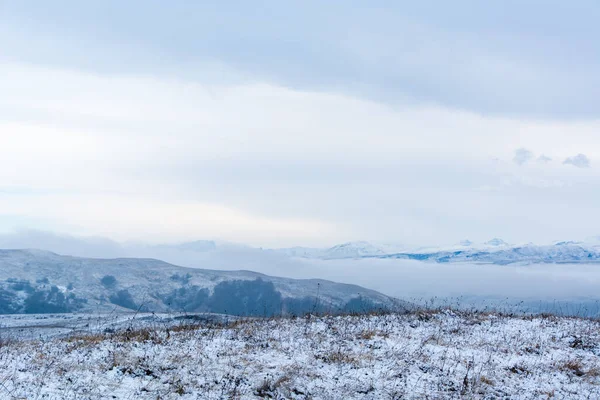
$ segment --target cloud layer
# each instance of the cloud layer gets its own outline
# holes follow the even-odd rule
[[[595,161],[600,158],[600,121],[597,4],[590,0],[566,7],[557,2],[492,4],[464,1],[436,5],[433,9],[420,3],[324,4],[316,1],[290,2],[177,3],[168,6],[154,1],[92,3],[64,0],[55,3],[3,2],[0,6],[0,219],[1,229],[34,228],[113,237],[122,240],[172,241],[214,237],[260,245],[325,245],[357,239],[425,244],[500,236],[512,241],[546,241],[597,235],[600,180]]]
[[[113,74],[120,73],[151,75],[171,74],[192,79],[206,77],[206,71],[196,69],[207,61],[220,64],[219,71],[209,73],[212,79],[233,79],[224,70],[242,71],[253,80],[289,87],[323,91],[333,91],[392,104],[421,104],[473,111],[480,114],[545,118],[596,119],[600,116],[600,60],[598,47],[600,8],[595,0],[582,0],[567,6],[563,2],[534,0],[526,2],[512,1],[498,3],[461,0],[446,3],[373,1],[368,3],[307,1],[283,2],[273,0],[220,2],[184,2],[166,5],[162,2],[137,0],[127,1],[107,0],[97,4],[72,0],[61,0],[56,3],[2,2],[0,16],[0,58]]]
[[[0,99],[0,129],[5,140],[0,150],[1,203],[6,227],[41,227],[86,234],[100,234],[121,239],[178,240],[214,237],[263,245],[327,244],[358,238],[383,240],[392,239],[413,243],[454,242],[465,237],[503,236],[511,240],[552,240],[559,237],[597,234],[578,222],[577,213],[594,216],[597,177],[592,168],[570,169],[551,163],[524,163],[534,158],[528,149],[516,154],[521,168],[510,166],[515,142],[562,160],[581,147],[591,156],[600,156],[600,142],[590,133],[598,130],[599,122],[550,122],[490,117],[444,108],[413,106],[393,107],[339,94],[295,90],[264,83],[219,84],[148,77],[110,76],[5,63],[1,68],[0,90],[8,95]],[[566,205],[573,205],[561,218],[556,210]]]

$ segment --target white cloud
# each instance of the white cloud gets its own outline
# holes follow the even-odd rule
[[[26,60],[52,65],[75,66],[97,71],[126,71],[150,74],[176,70],[179,76],[206,76],[206,70],[194,71],[195,64],[207,60],[216,60],[265,80],[292,87],[335,88],[382,100],[420,102],[501,115],[534,115],[554,118],[559,115],[574,118],[597,118],[599,88],[595,14],[581,12],[582,8],[517,3],[496,5],[487,1],[483,8],[468,3],[437,4],[432,8],[410,3],[388,2],[379,6],[348,4],[344,7],[320,2],[271,2],[268,13],[257,13],[251,5],[238,3],[233,11],[227,4],[207,4],[196,2],[166,6],[160,2],[130,1],[125,4],[114,0],[102,2],[102,12],[87,2],[74,2],[68,6],[4,2],[0,16],[0,48],[5,59]],[[553,26],[554,35],[544,35],[547,26]],[[221,70],[206,81],[226,75]],[[140,9],[144,9],[144,18],[139,18]]]
[[[192,238],[205,237],[226,238],[230,240],[263,243],[273,242],[274,235],[281,241],[317,242],[322,241],[336,234],[335,228],[323,222],[296,218],[271,218],[255,215],[251,215],[220,205],[172,199],[168,201],[131,195],[105,195],[98,193],[93,194],[39,195],[34,196],[14,194],[0,197],[0,208],[4,213],[51,219],[57,227],[77,233],[103,235],[120,240],[132,240],[138,238],[147,238],[153,241],[182,241]]]
[[[590,167],[590,161],[588,157],[584,154],[578,154],[578,155],[566,158],[563,164],[572,165],[579,168],[586,168]]]
[[[552,158],[551,158],[543,154],[539,156],[537,160],[540,163],[548,163],[552,161]]]
[[[515,151],[515,155],[513,159],[514,162],[518,165],[523,165],[530,161],[534,158],[534,154],[529,150],[524,148],[520,148]]]
[[[539,199],[528,190],[544,191],[548,205],[570,200],[558,190],[566,181],[585,191],[594,178],[583,170],[561,170],[551,164],[519,170],[517,181],[511,163],[493,163],[491,159],[511,160],[516,143],[558,159],[585,149],[590,158],[600,157],[600,142],[593,133],[600,129],[600,121],[574,122],[527,120],[491,117],[439,107],[392,107],[334,93],[311,92],[246,81],[233,84],[174,80],[166,77],[101,75],[4,63],[0,72],[0,140],[0,183],[19,195],[0,195],[2,214],[27,216],[31,220],[52,220],[58,230],[128,239],[163,240],[215,237],[258,244],[282,245],[328,243],[361,238],[412,240],[420,242],[455,241],[463,237],[529,235],[549,235],[544,222],[555,213],[537,206]],[[506,215],[529,217],[529,228],[507,225],[506,216],[496,210],[507,206]],[[564,219],[556,229],[576,233],[582,226]],[[514,198],[514,205],[501,196],[508,190]],[[501,191],[476,191],[485,187],[501,187]],[[501,185],[505,179],[519,184]]]

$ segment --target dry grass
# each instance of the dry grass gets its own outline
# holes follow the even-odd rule
[[[348,352],[344,352],[337,350],[332,352],[321,355],[316,355],[315,358],[329,364],[341,364],[358,365],[359,361],[354,355]]]
[[[584,371],[584,367],[582,364],[579,360],[569,360],[560,366],[559,369],[563,371],[569,372],[579,377],[583,376],[587,373]]]
[[[83,334],[85,335],[70,336],[64,339],[67,343],[79,344],[84,345],[94,345],[106,340],[107,336],[104,334]]]
[[[94,380],[107,375],[136,382],[142,392],[130,393],[130,398],[175,398],[208,392],[215,398],[308,398],[317,394],[320,387],[344,386],[342,398],[456,398],[460,395],[466,398],[496,398],[501,391],[506,398],[515,394],[511,388],[525,382],[547,398],[566,398],[567,389],[553,387],[540,383],[561,379],[573,388],[585,385],[591,393],[600,393],[600,363],[593,358],[597,350],[600,324],[591,320],[510,317],[494,314],[441,310],[371,316],[313,316],[309,318],[282,318],[237,320],[227,324],[192,323],[167,326],[157,324],[144,328],[97,334],[79,335],[44,343],[30,342],[26,360],[37,371],[51,371],[49,376],[38,378],[13,375],[5,386],[11,390],[29,378],[42,394],[48,380],[69,388],[74,395],[68,398],[86,398],[81,388],[93,383],[85,381],[91,369],[95,371]],[[36,392],[27,392],[30,398],[44,398]],[[13,358],[18,355],[9,346],[0,349],[11,352]],[[0,377],[7,374],[2,369],[0,354]],[[95,353],[94,362],[85,359]],[[88,374],[73,374],[82,369]]]
[[[490,379],[484,376],[481,376],[480,379],[481,382],[485,384],[490,386],[494,386],[494,382]]]

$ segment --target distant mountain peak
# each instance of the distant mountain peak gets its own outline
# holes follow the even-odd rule
[[[508,246],[508,243],[501,239],[497,238],[494,238],[489,241],[485,243],[486,245],[498,247],[496,246]]]
[[[560,241],[553,244],[556,246],[576,245],[579,245],[583,243],[576,241]]]
[[[325,257],[330,258],[348,258],[380,255],[387,254],[384,250],[366,241],[356,241],[352,242],[348,242],[337,245],[330,248],[325,251]]]

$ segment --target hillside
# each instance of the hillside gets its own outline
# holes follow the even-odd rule
[[[272,277],[249,271],[224,271],[184,268],[151,259],[95,259],[64,256],[37,250],[0,250],[0,313],[93,312],[118,310],[208,312],[214,312],[241,315],[254,315],[267,316],[283,314],[300,314],[311,311],[363,311],[371,309],[403,307],[407,304],[359,286],[342,284],[317,279],[299,280]]]
[[[223,324],[203,323],[195,325],[168,322],[161,316],[146,317],[130,329],[95,331],[42,341],[15,340],[0,345],[0,393],[6,398],[115,399],[256,399],[261,398],[286,399],[600,399],[600,325],[598,321],[547,316],[520,318],[494,314],[464,313],[444,311],[364,316],[332,316],[286,319],[254,319]]]

